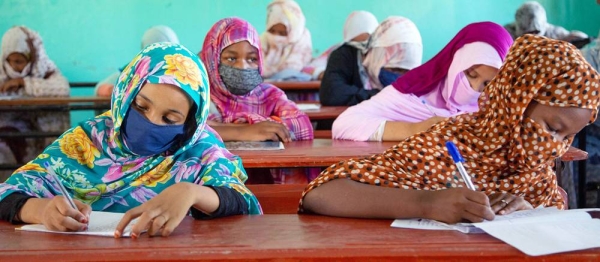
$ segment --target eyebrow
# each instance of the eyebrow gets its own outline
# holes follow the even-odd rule
[[[144,95],[140,93],[138,95],[145,100],[151,104],[153,104],[153,101],[149,99],[149,98]],[[183,113],[178,110],[174,109],[168,109],[169,112],[175,113],[181,115],[182,117],[184,116]]]
[[[222,53],[229,53],[233,55],[237,55],[237,52],[231,50],[227,50]]]

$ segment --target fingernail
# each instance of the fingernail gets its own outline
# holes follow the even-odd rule
[[[114,237],[116,238],[120,238],[121,236],[121,235],[120,231],[116,230],[115,232],[114,230]]]
[[[88,227],[89,226],[85,225],[81,227],[83,228],[80,230],[84,231],[87,231]]]
[[[87,221],[86,217],[80,217],[79,222],[82,223],[87,223]]]
[[[139,236],[135,233],[131,233],[131,237],[134,239],[137,239],[138,237]]]

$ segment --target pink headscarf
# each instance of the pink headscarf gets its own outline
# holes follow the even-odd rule
[[[373,136],[384,121],[397,121],[413,123],[423,121],[434,116],[449,117],[464,113],[474,112],[478,110],[477,100],[481,94],[471,87],[463,71],[474,65],[486,65],[496,68],[500,68],[505,58],[507,51],[512,43],[512,39],[503,27],[495,24],[485,26],[498,28],[502,31],[485,37],[487,41],[482,40],[466,43],[465,39],[474,39],[473,33],[481,33],[472,30],[472,24],[464,28],[457,35],[442,51],[431,60],[407,73],[395,82],[370,99],[348,109],[337,118],[332,127],[333,138],[362,141],[375,140]],[[408,93],[398,92],[396,84],[412,72],[417,72],[416,75],[424,75],[420,82],[413,82],[413,88],[417,89],[421,87],[418,83],[425,83],[428,92],[423,94]],[[429,77],[438,76],[440,77],[434,83]],[[441,66],[438,68],[430,68],[431,64]],[[448,60],[440,61],[441,57]]]
[[[206,36],[202,50],[199,55],[206,67],[210,80],[211,110],[208,120],[226,123],[247,123],[251,124],[266,121],[276,121],[286,125],[293,134],[296,140],[309,140],[313,138],[313,130],[309,119],[293,102],[288,100],[284,92],[269,83],[262,83],[245,95],[241,96],[230,93],[222,80],[218,70],[221,52],[230,45],[243,41],[247,41],[258,50],[259,62],[259,71],[262,71],[262,57],[259,37],[257,32],[251,24],[241,18],[225,18],[215,23]]]
[[[504,59],[513,41],[509,33],[501,26],[492,22],[479,22],[470,24],[465,27],[434,57],[422,65],[408,72],[404,75],[396,80],[392,85],[398,90],[403,93],[411,93],[419,96],[430,92],[445,78],[455,53],[466,44],[476,42],[484,42],[495,48],[502,59]]]

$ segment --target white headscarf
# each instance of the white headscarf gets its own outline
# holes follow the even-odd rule
[[[349,42],[353,38],[361,34],[366,33],[371,34],[376,29],[378,25],[378,21],[376,17],[370,12],[361,10],[352,12],[348,17],[344,25],[343,36],[343,42]]]
[[[179,40],[176,34],[170,27],[162,25],[152,27],[145,32],[142,38],[142,49],[147,46],[154,43],[163,42],[169,42],[179,44]]]
[[[312,58],[312,42],[310,33],[305,26],[305,18],[299,5],[294,0],[275,0],[267,6],[267,32],[261,34],[261,46],[263,53],[263,76],[268,77],[282,70],[290,68],[300,71]],[[269,33],[268,29],[279,23],[285,25],[287,32],[287,36],[280,36]]]
[[[543,6],[537,2],[533,1],[523,3],[517,11],[515,15],[516,28],[516,32],[517,36],[523,35],[529,32],[539,31],[539,35],[545,36],[547,27],[548,26],[546,12]]]
[[[6,31],[2,38],[1,51],[2,66],[0,68],[0,83],[2,83],[9,79],[28,76],[38,78],[44,78],[56,70],[56,65],[48,57],[43,46],[42,40],[38,33],[23,26],[15,26]],[[21,53],[27,58],[29,62],[25,69],[20,73],[13,70],[6,60],[8,56],[13,53]]]
[[[371,89],[382,89],[383,87],[379,80],[379,73],[382,67],[400,68],[409,70],[421,65],[423,49],[421,36],[417,27],[412,21],[406,18],[398,16],[391,16],[384,20],[377,28],[370,38],[367,46],[368,52],[363,62],[369,76]]]

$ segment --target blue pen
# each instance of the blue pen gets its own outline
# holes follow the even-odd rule
[[[468,188],[472,190],[476,190],[474,185],[473,185],[469,175],[465,169],[463,165],[464,159],[461,155],[456,146],[452,141],[446,141],[446,146],[453,160],[454,161],[459,173],[464,181],[467,187]]]
[[[58,186],[61,192],[61,193],[67,200],[73,209],[78,210],[73,200],[68,193],[66,189],[59,180],[58,177],[54,171],[51,167],[47,161],[44,165],[44,166],[47,170],[48,174],[52,177],[52,179]]]

